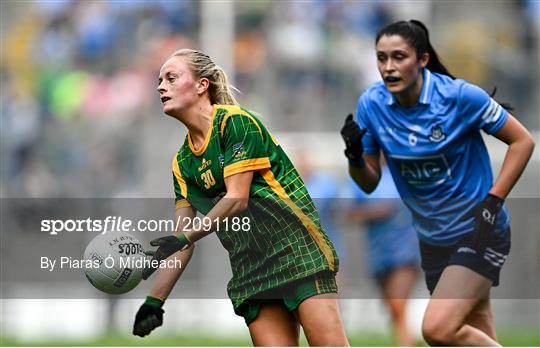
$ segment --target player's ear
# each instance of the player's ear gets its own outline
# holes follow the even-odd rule
[[[420,63],[421,67],[422,68],[426,67],[428,63],[430,58],[429,53],[425,52],[426,53],[423,53],[420,59]]]
[[[204,93],[204,92],[208,90],[210,83],[208,79],[206,78],[201,78],[196,85],[197,91],[198,94],[200,95]]]

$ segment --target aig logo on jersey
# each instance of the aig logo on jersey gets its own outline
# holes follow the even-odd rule
[[[431,128],[431,134],[428,138],[431,142],[438,143],[442,141],[446,138],[446,134],[442,131],[442,127],[440,125],[436,125]]]
[[[399,171],[401,175],[408,184],[415,186],[424,187],[441,184],[452,178],[450,168],[443,153],[442,155],[420,157],[398,156],[390,156],[390,159]]]

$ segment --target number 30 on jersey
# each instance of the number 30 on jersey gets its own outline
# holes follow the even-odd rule
[[[207,170],[201,174],[201,177],[205,184],[205,186],[204,184],[205,189],[209,189],[216,184],[216,182],[210,169]]]

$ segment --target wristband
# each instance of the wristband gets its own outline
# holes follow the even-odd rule
[[[500,209],[504,203],[505,200],[502,198],[498,196],[494,195],[490,193],[489,192],[487,196],[488,200],[490,197],[496,209]]]
[[[149,305],[156,306],[160,308],[163,306],[164,302],[164,300],[151,296],[147,296],[145,301],[144,303]]]
[[[192,243],[187,237],[184,233],[180,233],[177,237],[178,240],[182,243],[188,246],[188,247],[192,245]],[[181,250],[185,250],[184,248]]]

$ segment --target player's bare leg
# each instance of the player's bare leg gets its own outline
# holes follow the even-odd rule
[[[384,299],[389,309],[391,315],[395,336],[395,341],[398,346],[416,346],[416,342],[407,325],[406,310],[406,306],[412,289],[417,279],[418,272],[415,267],[408,266],[404,266],[394,269],[381,283],[381,288]]]
[[[469,315],[466,319],[466,323],[484,332],[494,340],[497,340],[491,307],[491,302],[489,298],[481,300],[478,304]]]
[[[285,308],[282,304],[276,303],[263,303],[261,307],[260,311],[257,317],[249,326],[250,335],[254,346],[299,346],[299,324],[294,315]]]
[[[296,313],[301,324],[308,343],[312,346],[350,346],[346,336],[339,312],[338,300],[336,298],[337,294],[323,294],[308,298],[301,303]]]
[[[490,280],[463,266],[453,265],[445,269],[435,289],[432,297],[428,304],[422,326],[422,332],[425,339],[430,345],[461,346],[501,346],[492,337],[482,330],[467,323],[467,318],[477,307],[479,303],[489,298],[489,294],[492,284]]]

